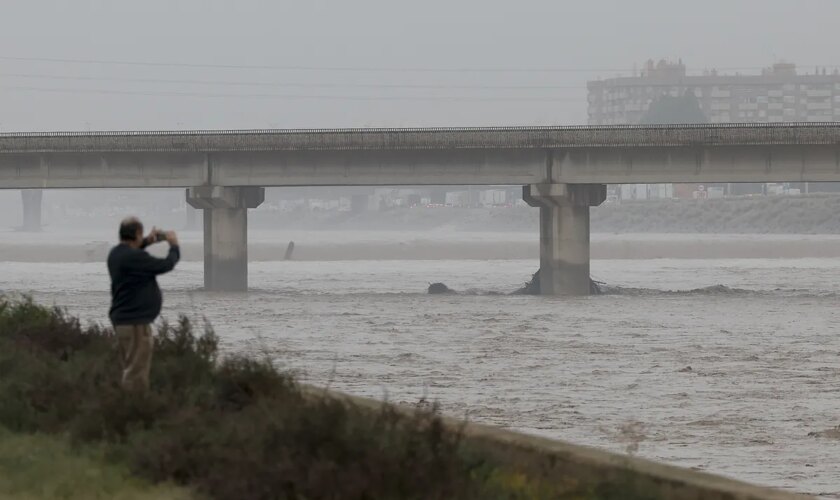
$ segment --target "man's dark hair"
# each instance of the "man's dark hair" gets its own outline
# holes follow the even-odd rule
[[[136,218],[132,217],[126,219],[121,222],[119,230],[119,236],[121,241],[132,241],[136,239],[138,230],[142,232],[143,224]]]

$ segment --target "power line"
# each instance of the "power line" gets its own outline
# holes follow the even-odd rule
[[[397,68],[389,67],[318,66],[296,65],[257,65],[235,64],[185,63],[117,60],[77,59],[37,57],[26,57],[0,56],[0,60],[78,64],[99,65],[114,65],[160,67],[205,68],[228,69],[252,69],[275,70],[310,71],[372,72],[428,72],[451,73],[581,73],[612,71],[628,71],[627,68],[618,69],[598,68],[583,69],[565,68],[470,68],[466,67],[458,68],[408,67]]]
[[[56,88],[9,85],[0,85],[0,89],[11,90],[56,93],[68,93],[102,95],[124,95],[170,97],[230,98],[249,99],[309,100],[378,101],[408,101],[481,102],[547,102],[585,103],[585,99],[541,98],[513,97],[481,97],[459,96],[404,96],[359,96],[335,95],[283,94],[236,94],[181,92],[177,91],[153,92],[104,89]]]
[[[366,72],[404,72],[408,73],[417,72],[440,73],[583,73],[616,72],[629,73],[634,70],[626,68],[562,68],[558,67],[532,68],[494,68],[466,67],[456,68],[412,67],[368,67],[334,66],[225,64],[140,61],[35,57],[0,56],[0,60],[73,64],[138,66],[153,67],[205,68],[226,69],[249,69],[272,70],[307,71]],[[690,68],[689,71],[703,71],[707,69],[715,69],[719,71],[756,70],[766,69],[766,66],[733,66],[731,67],[701,68]],[[796,65],[803,68],[820,67],[835,68],[840,66],[836,64],[818,65]]]
[[[433,84],[370,84],[348,83],[321,83],[222,81],[187,79],[168,79],[146,78],[113,77],[74,76],[20,73],[0,73],[0,77],[54,80],[105,81],[132,83],[179,84],[221,86],[277,87],[314,88],[366,88],[389,89],[434,89],[481,90],[544,90],[567,89],[586,89],[585,86],[539,85],[465,85]]]
[[[629,68],[562,68],[558,67],[532,68],[499,68],[463,67],[459,68],[423,67],[368,67],[334,66],[230,64],[140,61],[33,57],[0,56],[0,60],[39,62],[96,65],[113,65],[159,67],[204,68],[227,69],[250,69],[304,71],[370,72],[415,72],[448,73],[568,73],[631,72]],[[748,70],[756,70],[765,69],[765,66],[742,66],[738,67],[720,67],[715,69],[723,71]],[[707,68],[692,68],[693,71],[700,71]],[[837,65],[819,65],[818,66],[834,67]],[[803,67],[810,67],[814,65],[799,65]]]

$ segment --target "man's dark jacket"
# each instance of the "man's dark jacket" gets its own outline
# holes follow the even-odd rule
[[[172,270],[180,258],[180,252],[178,246],[171,246],[166,258],[161,259],[150,255],[143,249],[137,249],[121,242],[110,251],[107,262],[112,284],[111,287],[112,303],[109,313],[113,325],[151,324],[161,312],[162,304],[162,295],[156,280],[156,276]]]

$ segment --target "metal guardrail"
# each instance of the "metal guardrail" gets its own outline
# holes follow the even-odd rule
[[[44,153],[61,152],[84,153],[111,152],[213,152],[236,151],[283,151],[467,149],[502,149],[632,147],[777,145],[840,145],[840,122],[820,123],[731,124],[508,127],[377,128],[317,129],[198,130],[188,131],[137,131],[0,133],[0,153]]]

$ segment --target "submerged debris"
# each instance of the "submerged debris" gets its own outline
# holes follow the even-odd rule
[[[531,279],[525,283],[523,287],[512,293],[515,295],[540,295],[541,291],[540,289],[540,285],[539,270],[533,274]]]
[[[525,283],[523,287],[512,293],[515,295],[541,295],[539,270],[534,273],[529,281]],[[599,295],[603,293],[601,287],[605,283],[602,283],[595,281],[590,278],[590,293],[593,295]]]
[[[437,282],[438,283],[433,283],[429,285],[428,290],[428,294],[453,294],[457,292],[451,289],[443,283]]]
[[[540,285],[539,270],[533,274],[531,279],[525,283],[523,287],[515,291],[510,293],[510,295],[541,295]],[[442,282],[437,282],[429,285],[427,294],[458,294],[459,292],[450,288]],[[590,279],[590,293],[593,295],[599,295],[605,293],[606,288],[604,283],[598,282]],[[463,294],[483,294],[481,291],[469,290]],[[485,294],[497,294],[499,293],[487,292]]]

